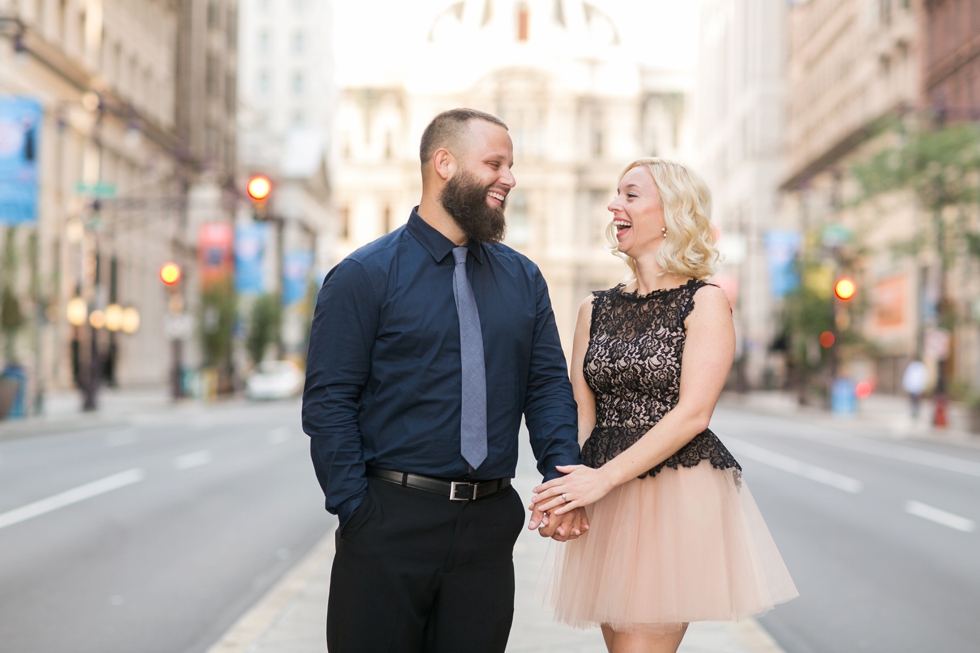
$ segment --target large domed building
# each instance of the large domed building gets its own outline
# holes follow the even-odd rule
[[[639,63],[623,43],[615,20],[597,4],[575,0],[467,0],[448,4],[434,16],[415,47],[390,53],[403,59],[397,79],[366,85],[343,83],[337,117],[335,192],[338,220],[335,259],[403,224],[420,197],[418,146],[423,129],[438,112],[464,105],[493,113],[507,122],[514,143],[517,186],[508,198],[506,242],[538,263],[548,281],[562,339],[569,347],[577,306],[591,290],[614,284],[627,269],[606,251],[605,228],[611,216],[605,208],[613,197],[617,176],[624,164],[637,157],[653,155],[686,160],[689,77],[683,72],[652,69]]]

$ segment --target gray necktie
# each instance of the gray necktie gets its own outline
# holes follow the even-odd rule
[[[461,454],[473,469],[477,469],[487,457],[486,380],[482,332],[478,310],[466,272],[466,259],[468,251],[466,247],[454,247],[453,252],[455,263],[453,287],[459,320],[460,331],[462,385],[461,428]]]

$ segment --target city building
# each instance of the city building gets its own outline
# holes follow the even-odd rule
[[[770,286],[766,252],[766,233],[796,226],[785,222],[778,205],[779,189],[785,167],[786,3],[757,0],[707,0],[701,4],[696,122],[697,166],[713,192],[713,219],[720,229],[719,246],[726,259],[714,281],[726,289],[733,304],[737,338],[735,385],[742,389],[770,384],[781,374],[781,360],[769,352],[782,327],[779,312],[781,288]]]
[[[291,273],[299,278],[320,276],[336,263],[332,222],[330,169],[327,164],[336,91],[333,77],[332,10],[331,0],[293,0],[284,3],[267,0],[241,0],[240,5],[239,99],[241,107],[238,123],[240,148],[239,163],[244,175],[263,174],[274,183],[267,216],[272,227],[267,238],[264,291],[280,293],[286,304],[283,343],[286,349],[297,353],[305,336],[304,322],[310,321],[300,297],[282,286]],[[246,223],[253,219],[247,211],[238,218]]]
[[[922,105],[944,114],[945,118],[956,120],[980,120],[980,0],[929,0],[924,3],[922,97]]]
[[[32,397],[43,398],[44,390],[84,386],[93,375],[109,385],[161,384],[172,376],[174,335],[191,340],[197,283],[194,220],[231,220],[234,204],[229,200],[236,181],[235,80],[236,3],[229,0],[106,0],[98,1],[0,0],[0,103],[21,97],[40,106],[42,116],[29,135],[36,148],[37,212],[12,232],[22,256],[15,285],[29,320],[18,336],[16,358],[29,369]],[[176,301],[157,276],[162,263],[177,260],[183,272]],[[185,314],[179,335],[167,314]],[[192,346],[183,360],[188,367],[198,359]],[[119,320],[123,308],[128,310],[125,330]]]
[[[562,340],[569,345],[578,306],[591,290],[613,286],[628,270],[607,251],[606,228],[611,218],[606,208],[613,196],[621,167],[636,157],[654,155],[689,161],[691,127],[688,117],[691,80],[688,72],[644,66],[625,49],[616,19],[595,4],[578,0],[468,0],[445,5],[418,33],[418,42],[404,48],[400,71],[392,75],[377,75],[369,81],[345,77],[341,80],[334,149],[338,232],[336,258],[404,224],[421,194],[418,147],[423,129],[438,112],[464,105],[491,112],[507,122],[515,150],[517,185],[508,197],[506,243],[536,261],[547,280]]]
[[[913,111],[919,103],[921,60],[919,6],[910,0],[812,0],[788,6],[788,49],[786,167],[782,182],[781,218],[801,230],[808,257],[825,260],[828,302],[833,274],[846,273],[856,275],[861,293],[852,306],[855,311],[863,303],[868,310],[853,317],[858,329],[872,345],[874,354],[845,361],[838,373],[858,380],[873,379],[882,392],[900,392],[900,378],[906,362],[918,352],[922,287],[919,260],[896,256],[893,246],[914,237],[917,211],[909,196],[901,194],[853,207],[856,190],[852,175],[853,165],[889,143],[888,136],[877,137],[875,131],[886,119]],[[849,263],[840,260],[841,247],[862,252],[858,260]]]

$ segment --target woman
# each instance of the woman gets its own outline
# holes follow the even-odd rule
[[[579,413],[579,437],[585,466],[558,467],[567,475],[536,487],[533,503],[556,515],[587,505],[590,525],[588,533],[564,546],[559,554],[550,593],[558,619],[576,626],[601,625],[607,648],[611,653],[676,651],[690,621],[735,620],[758,614],[799,595],[741,476],[741,467],[707,426],[733,360],[735,339],[730,307],[724,291],[704,281],[714,273],[718,260],[709,220],[710,194],[704,182],[682,165],[650,157],[631,163],[621,176],[617,196],[608,207],[614,217],[607,233],[633,273],[629,282],[594,294],[581,305],[574,337],[571,376]]]

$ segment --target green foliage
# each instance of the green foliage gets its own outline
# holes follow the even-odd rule
[[[269,344],[277,340],[281,324],[281,308],[279,298],[275,295],[266,294],[257,298],[254,303],[251,312],[248,333],[246,341],[246,347],[253,364],[257,366],[262,360]]]
[[[5,358],[8,363],[15,363],[16,353],[16,338],[19,330],[26,322],[26,317],[23,313],[20,300],[17,295],[15,289],[18,261],[16,246],[16,227],[8,227],[5,234],[3,259],[0,265],[2,284],[0,288],[0,328],[3,332],[4,338],[4,350]]]
[[[233,284],[229,281],[212,284],[202,292],[199,319],[199,333],[202,351],[206,365],[226,368],[231,366],[232,349],[236,316],[237,300]]]
[[[946,209],[976,204],[980,199],[980,128],[973,124],[960,124],[938,129],[910,129],[903,123],[895,122],[885,128],[894,135],[896,143],[853,167],[852,172],[861,189],[860,201],[865,201],[890,192],[906,190],[913,194],[922,208],[931,215],[931,219],[921,221],[922,235],[913,242],[893,245],[895,255],[913,255],[919,252],[924,240],[933,245],[944,266],[948,265],[962,249],[960,244],[965,242],[969,253],[980,257],[980,234],[970,230],[969,221],[962,218],[951,222],[946,216]]]

